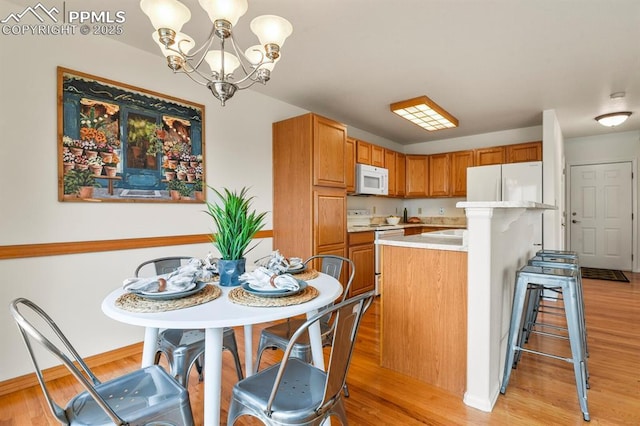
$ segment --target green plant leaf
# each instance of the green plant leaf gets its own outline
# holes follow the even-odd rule
[[[253,197],[248,196],[248,188],[244,187],[238,192],[223,188],[222,193],[209,185],[209,187],[220,200],[220,204],[214,204],[206,201],[207,209],[206,213],[213,219],[216,230],[211,236],[212,243],[219,251],[224,260],[234,260],[241,259],[249,251],[256,247],[246,250],[256,233],[264,227],[266,212],[259,213],[250,210]]]

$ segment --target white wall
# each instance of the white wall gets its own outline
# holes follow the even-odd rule
[[[535,126],[531,127],[493,132],[462,137],[438,140],[408,145],[404,152],[407,154],[435,154],[445,152],[451,152],[470,149],[505,145],[542,140],[542,126]]]
[[[634,195],[632,208],[635,218],[638,218],[638,211],[640,196],[640,190],[637,183],[638,169],[637,171],[638,158],[640,158],[640,131],[613,133],[601,135],[566,139],[564,144],[567,173],[572,165],[581,165],[625,161],[633,161],[634,173],[633,185]],[[638,224],[636,219],[633,224],[633,250],[634,256],[633,269],[636,273],[640,270],[638,259],[640,251]]]
[[[187,77],[172,74],[162,58],[130,47],[112,39],[96,36],[1,36],[0,41],[4,57],[19,58],[20,65],[3,67],[0,83],[0,117],[3,136],[0,140],[0,177],[3,183],[0,187],[0,245],[103,240],[207,233],[213,230],[201,204],[85,203],[57,202],[57,96],[56,67],[61,66],[199,103],[205,105],[206,180],[211,186],[235,188],[250,186],[255,208],[260,211],[272,210],[271,123],[306,111],[250,91],[238,92],[223,109],[208,90],[191,82]],[[125,326],[107,318],[100,310],[101,299],[132,274],[137,264],[149,258],[177,254],[204,256],[213,248],[207,243],[194,245],[0,261],[0,340],[5,348],[0,355],[0,381],[32,372],[24,347],[7,309],[11,300],[20,296],[31,298],[52,315],[84,357],[143,340],[143,331],[140,327]],[[272,250],[272,239],[266,239],[248,256],[250,261]],[[0,0],[0,17],[24,8]],[[271,214],[265,229],[272,229]]]
[[[543,238],[544,248],[551,249],[564,249],[564,229],[563,225],[564,209],[564,197],[565,189],[563,177],[564,163],[564,149],[563,136],[554,110],[544,110],[543,115],[543,200],[545,204],[556,206],[558,210],[545,211],[543,215]]]

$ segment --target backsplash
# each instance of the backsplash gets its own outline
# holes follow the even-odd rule
[[[378,216],[385,217],[389,215],[396,215],[402,217],[404,208],[407,208],[408,217],[415,217],[439,219],[453,217],[460,217],[465,218],[465,211],[455,207],[456,203],[462,201],[466,201],[466,198],[432,198],[410,199],[402,199],[372,196],[347,196],[347,209],[366,209],[370,211],[373,216]]]

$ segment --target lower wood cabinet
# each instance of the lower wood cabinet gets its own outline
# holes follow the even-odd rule
[[[355,263],[355,276],[350,289],[349,298],[368,291],[374,290],[375,286],[375,258],[374,235],[374,231],[366,231],[364,232],[354,232],[348,234],[349,247],[348,252],[348,257]]]

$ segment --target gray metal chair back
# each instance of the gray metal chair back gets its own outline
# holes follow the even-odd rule
[[[335,255],[326,255],[321,254],[317,255],[314,255],[305,260],[304,263],[307,267],[310,263],[312,264],[317,259],[321,260],[320,272],[327,274],[340,281],[343,266],[346,264],[348,265],[349,276],[346,284],[344,284],[342,296],[340,300],[343,301],[347,298],[351,285],[355,276],[355,266],[354,262],[347,258]]]
[[[259,418],[263,423],[271,425],[318,425],[331,416],[337,416],[343,424],[347,424],[347,420],[341,392],[345,383],[361,318],[373,299],[375,292],[369,292],[341,302],[322,311],[301,325],[292,336],[281,362],[239,382],[234,386],[228,416],[228,424],[233,425],[239,416],[248,415]],[[326,315],[333,316],[333,334],[331,354],[327,371],[323,371],[291,355],[298,340],[307,334],[310,325],[321,320]]]
[[[165,257],[148,260],[140,264],[136,269],[134,275],[138,278],[141,274],[148,275],[159,275],[172,272],[192,259],[192,256],[172,256],[170,257]],[[154,271],[150,271],[152,267]]]
[[[164,354],[168,361],[171,373],[181,385],[187,387],[190,371],[194,364],[198,372],[199,381],[203,381],[203,356],[205,348],[205,334],[203,329],[168,329],[161,332],[158,337],[156,354],[154,360],[155,365],[159,363],[161,354]],[[188,256],[172,256],[148,260],[140,264],[136,269],[134,274],[137,278],[141,273],[147,273],[153,275],[159,275],[172,272],[181,266],[186,264],[194,257]],[[228,327],[223,330],[223,350],[229,351],[233,357],[238,381],[244,377],[238,351],[234,329]]]
[[[160,424],[193,425],[193,419],[187,390],[159,366],[150,366],[102,383],[92,372],[56,324],[45,311],[28,299],[18,297],[10,305],[10,311],[20,331],[34,366],[35,372],[50,409],[57,420],[64,425],[99,425]],[[63,408],[54,401],[37,360],[36,345],[40,346],[64,365],[81,385],[85,391],[73,397]]]
[[[287,321],[279,323],[275,325],[264,328],[261,332],[257,353],[256,369],[259,369],[262,354],[266,348],[278,348],[284,351],[288,344],[293,333],[304,321],[300,319],[287,319]],[[338,301],[344,301],[347,297],[353,280],[355,276],[355,264],[350,259],[334,255],[314,255],[303,261],[306,266],[313,265],[314,260],[318,259],[321,260],[321,265],[320,270],[336,279],[340,280],[342,269],[344,264],[348,265],[349,275],[348,281],[343,287],[343,293]],[[308,338],[302,338],[293,349],[294,356],[311,362],[311,350]],[[332,316],[328,314],[320,320],[323,346],[330,346],[332,338],[330,322]],[[345,388],[348,395],[348,390]]]

